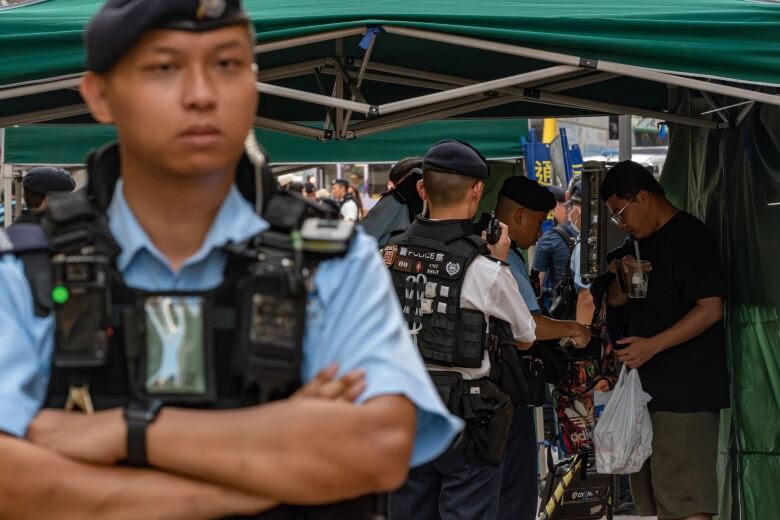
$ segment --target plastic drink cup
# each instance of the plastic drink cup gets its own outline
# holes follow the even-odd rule
[[[627,270],[628,292],[629,298],[640,299],[646,298],[648,285],[648,272],[651,266],[650,262],[643,260],[638,260],[627,258],[622,261]]]

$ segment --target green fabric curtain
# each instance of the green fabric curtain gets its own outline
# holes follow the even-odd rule
[[[528,136],[528,122],[523,119],[466,120],[451,119],[430,122],[351,140],[319,142],[315,140],[267,130],[256,130],[257,137],[275,163],[389,162],[394,162],[404,157],[422,155],[429,146],[442,139],[460,139],[470,143],[482,152],[488,158],[518,157],[522,155],[521,138]],[[116,138],[115,127],[100,125],[33,125],[6,129],[6,162],[13,164],[81,164],[88,151]]]
[[[777,33],[780,22],[780,7],[768,1],[718,0],[662,0],[631,2],[620,0],[558,1],[548,2],[489,0],[426,0],[402,3],[397,0],[245,0],[244,4],[251,14],[261,42],[365,24],[392,24],[510,42],[580,56],[666,70],[726,77],[755,82],[780,83],[780,69],[777,65],[780,43]],[[0,48],[14,51],[0,53],[0,85],[83,70],[82,32],[86,23],[101,4],[101,0],[51,0],[38,4],[6,11],[0,15]],[[464,61],[451,64],[463,68]],[[418,53],[414,61],[426,58]]]
[[[723,267],[727,277],[728,295],[726,302],[727,345],[731,377],[732,410],[722,415],[720,467],[721,491],[721,519],[753,519],[776,518],[780,515],[780,383],[780,272],[777,268],[777,259],[780,254],[780,205],[773,204],[780,201],[780,108],[758,105],[738,129],[711,131],[678,126],[672,129],[671,143],[662,180],[672,202],[701,218],[720,238]],[[704,105],[684,99],[681,113],[696,113],[706,109]],[[730,100],[717,100],[727,105]]]

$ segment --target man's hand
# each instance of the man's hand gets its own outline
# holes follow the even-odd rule
[[[651,339],[636,337],[628,337],[616,341],[620,345],[627,345],[627,347],[616,350],[619,360],[625,363],[630,368],[637,368],[641,366],[649,360],[660,351]]]
[[[126,426],[122,409],[115,409],[102,411],[92,415],[61,410],[45,409],[38,414],[29,427],[27,437],[30,442],[75,460],[95,464],[112,465],[126,457]]]
[[[360,369],[349,372],[337,379],[335,379],[338,369],[337,364],[332,364],[317,374],[315,378],[299,389],[290,399],[311,398],[315,398],[331,400],[340,400],[348,402],[354,402],[366,388],[365,377],[365,371]]]
[[[508,258],[511,242],[508,232],[508,226],[502,223],[499,223],[501,233],[499,241],[495,244],[488,244],[487,246],[492,257],[506,262]],[[486,233],[482,232],[482,238],[486,238]]]
[[[572,340],[576,348],[584,348],[589,344],[591,337],[590,329],[584,325],[575,321],[570,321],[569,326],[570,330],[568,335]]]

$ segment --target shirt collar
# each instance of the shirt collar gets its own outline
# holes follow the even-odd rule
[[[268,228],[267,222],[257,215],[251,205],[241,195],[233,185],[221,206],[199,250],[182,264],[182,268],[205,259],[215,249],[220,248],[231,242],[240,242],[258,234]],[[123,182],[120,178],[115,187],[111,203],[107,211],[109,226],[113,236],[123,249],[116,260],[119,271],[125,271],[139,251],[146,250],[168,266],[170,264],[154,245],[135,217],[123,194]]]

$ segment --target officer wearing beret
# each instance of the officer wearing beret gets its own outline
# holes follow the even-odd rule
[[[495,215],[507,225],[512,244],[508,260],[510,268],[524,302],[533,316],[537,340],[548,340],[564,338],[572,338],[577,347],[585,347],[591,335],[586,327],[574,321],[555,320],[542,315],[521,250],[533,246],[541,234],[541,226],[556,203],[554,196],[548,189],[525,177],[510,177],[503,183]],[[532,407],[521,407],[515,411],[506,451],[498,518],[506,520],[530,520],[535,518],[537,490],[536,440]]]
[[[410,157],[400,160],[390,169],[388,186],[392,186],[380,199],[368,213],[361,223],[366,233],[376,238],[379,245],[384,246],[391,237],[405,231],[408,227],[423,210],[423,203],[417,191],[417,183],[422,177],[422,159],[418,157]]]
[[[96,121],[117,126],[118,141],[88,157],[88,190],[50,199],[43,227],[26,224],[25,239],[17,243],[18,233],[0,233],[0,494],[0,518],[217,518],[243,514],[278,519],[365,519],[371,513],[354,498],[399,487],[410,467],[432,460],[449,445],[462,423],[445,409],[415,351],[373,240],[344,222],[330,228],[341,254],[323,252],[324,261],[310,256],[304,231],[289,227],[272,211],[276,202],[303,212],[308,202],[285,194],[272,195],[262,218],[254,212],[255,166],[242,151],[258,105],[253,29],[237,0],[108,0],[91,21],[85,34],[87,72],[79,89]],[[26,269],[29,251],[50,253],[50,292],[42,291],[46,272]],[[35,234],[49,239],[36,250]],[[251,296],[239,307],[236,295]]]
[[[23,193],[26,209],[22,210],[21,215],[15,219],[14,223],[39,223],[42,215],[47,206],[47,195],[51,192],[72,192],[75,188],[75,182],[68,171],[50,166],[32,168],[23,178]]]
[[[435,144],[424,156],[418,190],[429,209],[429,219],[419,216],[402,235],[392,238],[382,251],[384,262],[389,268],[407,323],[436,387],[448,406],[466,422],[465,429],[449,449],[437,459],[411,471],[403,487],[390,495],[389,510],[391,520],[428,519],[491,519],[496,518],[505,448],[513,408],[510,396],[501,387],[501,348],[522,349],[530,347],[535,338],[533,320],[519,293],[506,261],[509,250],[508,228],[501,223],[501,238],[492,246],[474,233],[473,219],[481,199],[489,168],[487,162],[474,148],[460,141],[447,140]]]

